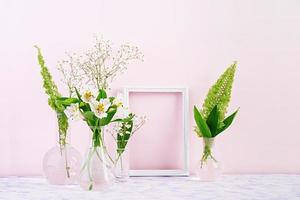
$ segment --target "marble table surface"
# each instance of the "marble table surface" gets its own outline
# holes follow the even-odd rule
[[[161,200],[214,200],[300,200],[300,175],[224,175],[222,179],[216,182],[200,182],[188,177],[141,177],[131,178],[127,183],[116,183],[109,190],[98,192],[93,192],[83,191],[78,185],[68,186],[59,186],[49,185],[45,179],[40,177],[6,177],[0,178],[0,200],[85,200],[120,200]]]

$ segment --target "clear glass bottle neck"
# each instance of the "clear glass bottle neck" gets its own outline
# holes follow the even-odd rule
[[[89,136],[90,134],[89,142],[90,140],[89,147],[92,148],[103,148],[104,146],[105,139],[104,136],[105,127],[103,126],[96,127],[92,126],[88,127],[90,128],[90,132]]]
[[[212,149],[214,148],[215,142],[214,138],[203,138],[203,145],[204,147],[208,147]]]

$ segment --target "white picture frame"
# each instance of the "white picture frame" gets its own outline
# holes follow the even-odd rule
[[[137,176],[189,176],[189,140],[188,117],[188,109],[189,109],[188,105],[189,101],[188,88],[184,87],[124,87],[124,98],[125,96],[124,102],[126,106],[130,108],[130,104],[129,93],[139,93],[137,92],[145,93],[149,92],[150,93],[181,93],[182,102],[182,134],[183,150],[182,148],[183,154],[183,169],[164,169],[162,170],[158,169],[148,170],[150,169],[144,170],[130,170],[130,176],[136,177]],[[147,115],[147,113],[144,114]]]

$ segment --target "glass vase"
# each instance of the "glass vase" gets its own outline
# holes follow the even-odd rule
[[[73,147],[70,145],[66,144],[62,146],[57,145],[51,148],[45,155],[43,159],[43,170],[46,177],[46,178],[50,184],[61,185],[76,184],[78,180],[80,170],[81,160],[82,159],[80,153]]]
[[[93,191],[97,191],[104,190],[108,188],[113,184],[114,178],[111,169],[111,164],[108,160],[106,152],[106,148],[102,140],[101,134],[103,131],[103,129],[95,128],[91,128],[93,131],[92,138],[92,142],[86,152],[85,158],[83,159],[83,163],[81,168],[80,177],[80,186],[85,190]]]
[[[129,158],[129,147],[127,146],[125,150],[125,151],[118,149],[116,158],[115,169],[115,177],[117,181],[121,182],[125,182],[129,180],[129,173],[130,169]]]
[[[203,138],[203,151],[201,159],[197,166],[196,173],[197,176],[199,180],[204,181],[214,181],[218,179],[221,176],[222,172],[221,165],[220,163],[215,156],[214,145],[215,147],[214,142],[215,144],[214,138]]]

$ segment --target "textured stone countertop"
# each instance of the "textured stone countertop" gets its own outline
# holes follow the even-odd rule
[[[300,200],[300,175],[224,175],[222,179],[216,182],[199,182],[189,177],[139,177],[131,178],[127,183],[116,183],[109,190],[98,192],[93,192],[83,191],[78,185],[68,186],[59,186],[49,185],[45,179],[40,177],[4,177],[0,178],[0,200],[85,200],[83,199],[92,200],[151,200],[187,200],[191,199],[196,200]]]

